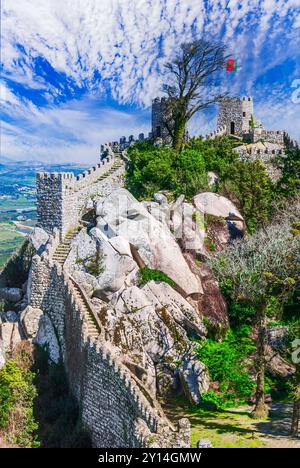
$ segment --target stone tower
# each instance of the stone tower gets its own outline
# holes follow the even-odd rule
[[[226,98],[222,100],[219,106],[219,111],[217,123],[218,128],[225,125],[227,134],[233,134],[237,135],[248,134],[251,128],[250,125],[251,116],[254,112],[253,107],[253,101],[252,97],[245,96],[241,97]]]
[[[170,122],[170,117],[168,111],[168,99],[164,97],[162,98],[156,97],[152,102],[152,135],[154,139],[158,138],[162,138],[163,142],[167,144],[171,142],[171,138],[167,129],[164,122],[166,121]]]

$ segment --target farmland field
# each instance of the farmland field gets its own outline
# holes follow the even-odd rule
[[[24,236],[19,233],[16,228],[12,222],[1,222],[0,225],[0,269],[1,269],[13,252],[21,245],[24,240]]]
[[[36,223],[36,199],[35,184],[36,172],[40,171],[51,172],[72,172],[77,175],[87,169],[87,166],[55,165],[46,165],[42,163],[12,163],[0,164],[0,270],[12,254],[22,243],[24,239],[32,230]]]

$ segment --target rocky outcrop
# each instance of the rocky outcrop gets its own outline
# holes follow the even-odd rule
[[[275,350],[269,345],[266,345],[265,349],[266,361],[266,367],[268,371],[272,376],[276,377],[285,378],[285,379],[291,377],[295,372],[295,367],[288,362]]]
[[[49,234],[43,229],[39,227],[35,227],[32,233],[30,234],[29,239],[34,248],[36,252],[39,252],[42,247],[46,244],[49,239]]]
[[[200,404],[202,399],[201,395],[209,390],[210,381],[209,379],[208,372],[205,365],[195,358],[191,357],[189,359],[185,359],[182,366],[179,369],[179,374],[182,385],[184,392],[190,403],[195,404]]]
[[[205,192],[197,195],[193,198],[194,203],[196,207],[200,212],[214,216],[223,218],[243,221],[243,217],[234,204],[230,200],[225,197],[212,192]]]
[[[215,277],[209,266],[202,262],[195,263],[193,256],[190,254],[186,253],[185,257],[193,272],[200,277],[204,292],[204,294],[199,297],[197,301],[193,301],[192,304],[198,309],[201,316],[205,318],[209,327],[214,331],[216,338],[222,338],[229,327],[229,320],[226,302],[220,290],[218,282]]]
[[[37,334],[39,327],[39,323],[41,318],[43,314],[43,311],[39,309],[31,307],[32,306],[27,306],[25,310],[21,313],[20,320],[22,326],[27,338],[31,339],[35,337]]]
[[[202,287],[200,281],[190,270],[174,237],[164,223],[160,222],[148,212],[146,208],[140,203],[125,189],[120,189],[113,192],[107,197],[98,201],[96,210],[97,217],[97,228],[109,239],[117,235],[124,238],[137,249],[139,254],[147,266],[151,268],[160,270],[167,274],[178,286],[186,295],[201,294],[203,293]]]
[[[99,315],[102,323],[105,327],[106,337],[118,347],[123,361],[147,386],[154,395],[158,394],[164,396],[176,387],[176,379],[178,362],[182,360],[183,356],[188,355],[192,347],[188,337],[188,332],[200,337],[205,335],[205,328],[196,312],[187,301],[167,284],[152,281],[141,288],[137,286],[126,287],[121,293],[116,293],[110,303],[108,309],[102,309]]]
[[[203,449],[203,448],[207,449],[205,448],[214,448],[210,440],[208,439],[199,439],[199,441],[197,443],[197,448]]]
[[[12,352],[20,341],[22,340],[19,324],[18,322],[6,322],[1,324],[0,329],[0,339],[1,347],[4,352]]]
[[[33,340],[33,343],[37,344],[47,350],[50,360],[54,362],[54,363],[58,363],[60,359],[60,349],[56,334],[50,318],[45,314],[40,317],[39,324],[38,332],[36,336]]]

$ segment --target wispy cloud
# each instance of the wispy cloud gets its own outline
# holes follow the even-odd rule
[[[178,49],[180,43],[202,35],[222,40],[239,63],[238,73],[231,74],[224,72],[223,87],[234,94],[252,94],[256,99],[258,112],[266,124],[278,128],[284,126],[295,137],[299,137],[299,129],[294,124],[300,105],[291,102],[288,95],[292,93],[290,86],[293,79],[300,78],[298,38],[300,25],[299,0],[224,0],[212,1],[196,0],[48,0],[2,0],[2,62],[4,83],[1,93],[4,98],[2,112],[3,120],[1,150],[4,156],[18,158],[85,159],[87,155],[94,160],[101,142],[127,134],[148,130],[143,110],[160,91],[163,80],[163,65]],[[195,118],[191,125],[192,132],[213,130],[215,124],[214,115],[210,113]],[[113,101],[118,109],[113,109]]]

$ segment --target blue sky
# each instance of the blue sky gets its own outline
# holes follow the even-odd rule
[[[261,119],[267,128],[287,130],[293,138],[300,139],[300,0],[245,0],[241,1],[155,0],[1,0],[1,67],[1,156],[16,160],[41,160],[49,162],[93,162],[98,158],[100,144],[124,136],[150,131],[150,107],[152,98],[160,94],[163,81],[163,66],[176,52],[180,43],[201,37],[223,40],[231,56],[238,60],[239,70],[235,73],[223,72],[222,88],[232,94],[254,96],[256,118]],[[190,124],[191,134],[204,134],[216,128],[216,108],[197,115]]]

